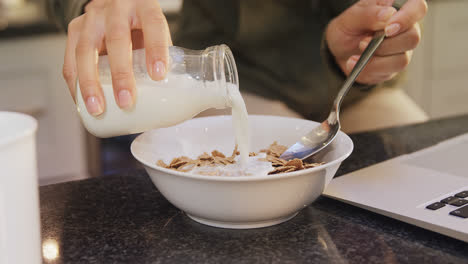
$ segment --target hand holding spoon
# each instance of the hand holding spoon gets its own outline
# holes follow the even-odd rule
[[[385,37],[385,31],[379,31],[375,33],[373,38],[362,54],[346,80],[343,85],[334,101],[331,111],[327,119],[304,136],[302,136],[300,140],[286,150],[280,157],[281,158],[286,160],[295,159],[305,159],[315,154],[330,144],[335,138],[340,129],[339,114],[341,105],[345,96],[374,53],[383,41]]]

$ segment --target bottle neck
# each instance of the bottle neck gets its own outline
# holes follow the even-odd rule
[[[238,82],[238,74],[237,69],[233,55],[229,47],[223,44],[221,45],[210,47],[203,51],[203,66],[205,85],[209,82],[212,82],[218,91],[220,96],[224,98],[224,101],[219,104],[216,108],[226,108],[232,106],[232,99],[231,94],[235,91],[239,89]]]

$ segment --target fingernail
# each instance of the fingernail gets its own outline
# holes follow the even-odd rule
[[[366,49],[367,45],[368,47],[369,42],[365,40],[361,40],[363,41],[360,41],[359,45],[359,49],[362,50]]]
[[[379,5],[386,6],[391,6],[393,4],[394,0],[380,0],[376,3]]]
[[[103,111],[103,109],[97,97],[93,96],[89,96],[86,102],[87,109],[90,114],[94,116],[96,116],[100,115]]]
[[[400,29],[400,25],[396,23],[389,25],[385,28],[385,33],[387,37],[390,37],[395,35],[396,34],[397,34]]]
[[[122,108],[127,108],[131,106],[132,106],[133,102],[131,94],[128,90],[124,89],[123,89],[119,91],[118,96],[119,106]]]
[[[153,71],[153,78],[160,80],[164,78],[165,77],[165,73],[166,71],[164,63],[162,61],[158,61],[154,64]]]
[[[383,8],[380,12],[379,10],[378,16],[377,14],[379,20],[384,21],[388,20],[396,11],[393,7],[387,7],[385,8]]]
[[[358,2],[362,5],[367,5],[371,4],[371,0],[361,0]]]
[[[353,56],[349,58],[346,64],[346,67],[348,71],[351,71],[353,69],[357,62],[358,58],[355,56]]]

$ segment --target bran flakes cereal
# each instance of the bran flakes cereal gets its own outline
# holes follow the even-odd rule
[[[236,145],[231,156],[227,157],[221,152],[217,150],[212,150],[211,155],[205,152],[197,157],[197,159],[191,159],[185,156],[174,158],[168,165],[161,160],[157,160],[157,165],[166,168],[183,172],[187,172],[197,167],[207,167],[224,166],[236,163],[235,158],[239,153]],[[275,141],[266,149],[259,150],[266,154],[266,158],[260,158],[257,160],[270,162],[274,169],[268,173],[268,175],[291,172],[316,167],[324,164],[324,162],[318,163],[311,163],[298,159],[289,160],[289,161],[279,158],[283,152],[287,150],[287,147],[279,144]],[[221,175],[219,171],[208,170],[206,171],[198,171],[197,173],[202,175],[213,176]],[[248,156],[253,157],[258,156],[258,153],[252,152]]]

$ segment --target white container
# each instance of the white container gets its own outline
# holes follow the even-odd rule
[[[230,116],[216,116],[193,119],[173,127],[152,130],[139,135],[131,145],[131,152],[136,159],[143,164],[152,181],[165,198],[196,221],[211,226],[238,229],[270,226],[289,220],[318,197],[333,178],[342,161],[348,157],[353,149],[353,143],[345,133],[339,132],[336,138],[330,145],[315,156],[316,161],[325,161],[324,165],[309,169],[287,173],[271,175],[258,175],[233,177],[225,176],[205,176],[171,170],[155,165],[158,160],[170,161],[173,157],[186,156],[194,158],[204,152],[210,152],[215,149],[227,154],[231,153],[234,147],[232,123]],[[251,150],[256,152],[267,147],[275,141],[284,145],[292,145],[303,135],[320,123],[301,119],[272,116],[262,116],[250,115],[249,123],[252,142]]]
[[[149,76],[146,69],[144,49],[133,51],[133,67],[136,83],[136,99],[133,109],[123,110],[119,108],[114,98],[110,69],[107,56],[99,57],[98,67],[100,81],[104,94],[106,107],[104,113],[96,118],[88,113],[77,82],[77,109],[87,130],[96,136],[103,138],[141,132],[156,128],[172,126],[188,119],[209,108],[226,108],[231,106],[230,92],[238,89],[238,79],[236,66],[230,49],[225,45],[211,47],[200,51],[189,50],[174,46],[169,48],[170,61],[168,65],[169,70],[165,79],[161,81],[153,81]]]
[[[8,112],[0,112],[0,263],[31,264],[42,263],[41,249],[39,207],[35,136],[37,128],[37,121],[30,116],[18,113]]]

